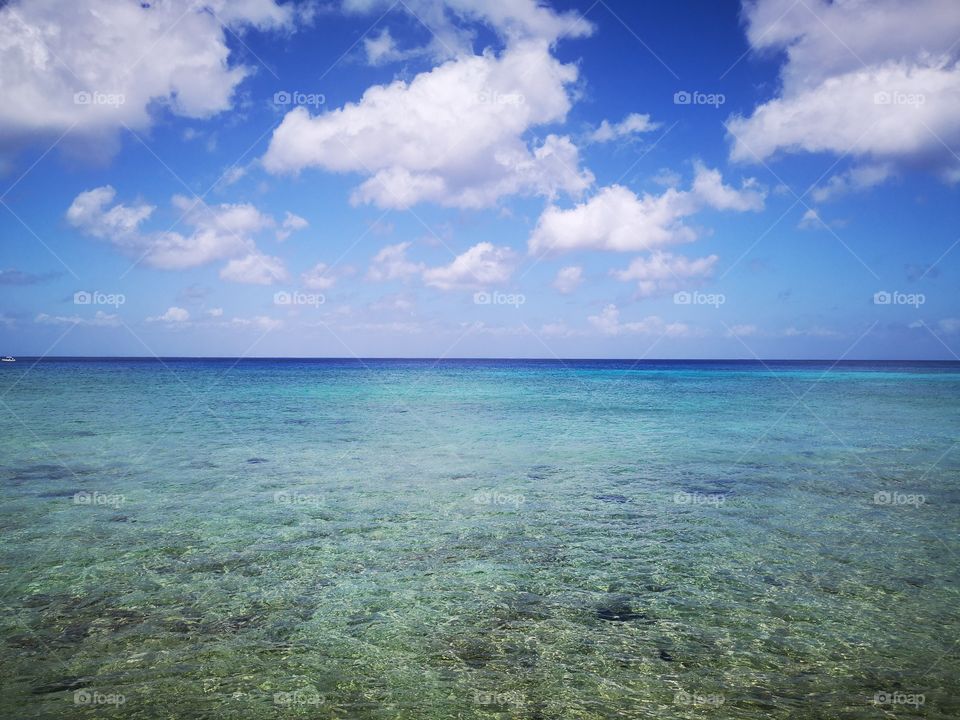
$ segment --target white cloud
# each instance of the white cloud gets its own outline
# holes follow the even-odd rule
[[[180,269],[194,267],[220,260],[233,259],[220,275],[226,279],[258,276],[259,280],[237,280],[241,282],[264,282],[268,276],[283,280],[285,272],[279,259],[266,257],[257,250],[253,237],[256,233],[275,226],[275,220],[249,204],[233,204],[207,205],[200,200],[178,195],[173,197],[172,203],[182,222],[192,228],[188,235],[173,231],[144,233],[140,225],[151,216],[156,207],[139,202],[129,206],[114,202],[116,192],[110,185],[79,193],[66,213],[68,222],[88,235],[108,241],[123,252],[151,266],[163,269]],[[294,230],[302,219],[289,213],[283,225]]]
[[[292,233],[310,226],[307,220],[299,216],[287,211],[280,228],[276,233],[276,237],[278,241],[286,240]]]
[[[564,120],[572,103],[567,88],[577,80],[577,67],[562,64],[551,55],[548,43],[540,40],[517,40],[497,56],[490,50],[479,56],[463,55],[418,75],[408,83],[401,80],[368,88],[359,101],[313,117],[303,106],[288,113],[274,133],[262,164],[272,173],[295,173],[311,166],[333,172],[358,172],[368,177],[353,194],[354,203],[374,203],[384,208],[406,208],[424,200],[452,207],[481,208],[491,206],[504,195],[521,194],[555,197],[560,191],[576,196],[592,184],[593,175],[580,167],[578,149],[568,138],[549,134],[539,146],[529,146],[522,136],[533,127]]]
[[[579,266],[569,266],[560,269],[557,274],[552,284],[560,292],[564,294],[572,293],[582,282],[582,277],[583,269]]]
[[[543,212],[530,238],[529,249],[532,254],[587,249],[616,251],[620,252],[650,250],[673,244],[693,241],[697,236],[694,230],[683,223],[685,218],[705,208],[740,211],[763,209],[765,193],[753,180],[746,181],[740,190],[723,184],[720,173],[697,164],[692,188],[688,190],[669,188],[659,195],[644,194],[641,198],[626,187],[615,185],[604,188],[587,201],[567,210],[552,205]]]
[[[159,316],[146,318],[148,322],[179,323],[184,323],[190,320],[190,314],[186,309],[174,306],[171,306],[166,312]]]
[[[378,34],[365,37],[363,42],[367,61],[370,65],[377,66],[406,59],[420,54],[420,49],[415,49],[407,51],[402,51],[398,48],[389,28],[383,28]]]
[[[611,336],[636,334],[675,337],[684,337],[692,334],[692,329],[684,323],[667,323],[657,316],[649,316],[639,321],[621,323],[619,310],[614,304],[608,304],[599,315],[587,317],[590,324],[602,334]]]
[[[480,287],[506,282],[513,271],[515,254],[510,248],[493,246],[490,242],[481,242],[456,257],[449,265],[424,269],[423,280],[426,285],[446,290],[457,288]]]
[[[404,7],[430,30],[431,39],[426,47],[406,51],[399,56],[387,59],[399,59],[415,54],[429,54],[441,61],[471,52],[475,34],[469,26],[470,23],[486,23],[508,42],[532,38],[551,43],[562,37],[581,37],[590,35],[594,28],[578,11],[558,13],[537,0],[405,0]],[[344,0],[343,7],[349,12],[368,13],[382,13],[395,7],[393,0]],[[389,55],[388,50],[396,49],[381,38],[378,45],[374,39],[374,53],[379,51]],[[367,56],[371,60],[371,53],[368,45]]]
[[[815,188],[810,192],[813,200],[820,203],[835,199],[846,194],[863,191],[881,184],[894,174],[894,169],[890,163],[870,164],[858,166],[832,176],[825,185]]]
[[[312,268],[301,275],[301,282],[305,288],[316,290],[325,290],[333,287],[336,282],[336,278],[329,274],[330,268],[322,262],[317,264]]]
[[[763,160],[777,152],[828,152],[909,166],[921,164],[933,167],[948,177],[960,167],[955,157],[944,146],[955,147],[960,139],[960,68],[957,63],[960,17],[954,0],[877,0],[871,3],[812,0],[791,4],[791,0],[758,0],[744,4],[748,38],[754,50],[786,51],[787,61],[781,70],[782,88],[778,96],[756,108],[750,117],[733,116],[728,124],[733,140],[732,159],[751,162]]]
[[[634,134],[653,131],[660,127],[659,123],[651,122],[649,114],[630,113],[623,121],[612,125],[608,120],[604,119],[599,127],[589,136],[593,142],[606,142]]]
[[[561,322],[547,323],[543,324],[539,330],[539,334],[544,337],[567,338],[577,336],[579,332],[567,326],[565,322]]]
[[[411,242],[402,242],[402,243],[386,246],[375,255],[367,274],[368,279],[375,281],[386,281],[398,279],[405,280],[422,272],[424,265],[410,262],[405,255],[410,246]]]
[[[292,4],[277,5],[273,0],[207,0],[202,3],[185,0],[146,3],[93,0],[66,3],[54,0],[3,3],[0,9],[0,94],[6,99],[0,106],[0,124],[6,137],[14,140],[39,134],[58,135],[73,127],[73,132],[87,136],[105,136],[125,126],[142,129],[151,125],[151,109],[162,106],[178,116],[204,119],[231,108],[236,87],[254,68],[230,63],[227,35],[252,26],[263,30],[292,28],[293,18]]]
[[[830,337],[841,337],[841,333],[836,331],[818,326],[814,326],[806,329],[798,329],[792,325],[784,330],[783,335],[787,337],[819,337],[823,338]]]
[[[213,318],[219,318],[223,316],[224,312],[222,308],[212,308],[207,311],[207,315]]]
[[[816,210],[812,208],[808,208],[804,213],[797,227],[800,229],[808,230],[815,229],[824,229],[826,225],[821,218]]]
[[[117,314],[108,314],[102,311],[97,311],[92,318],[87,318],[75,315],[73,316],[53,316],[43,313],[37,315],[35,322],[42,324],[60,325],[63,324],[108,327],[116,327],[121,325],[122,322]]]
[[[714,255],[692,259],[661,251],[656,251],[645,257],[638,257],[633,260],[626,270],[613,271],[613,276],[622,281],[637,281],[639,295],[646,296],[677,290],[688,285],[687,281],[705,278],[712,275],[718,256]]]
[[[277,319],[266,316],[254,316],[249,318],[241,317],[236,317],[232,318],[229,324],[235,327],[242,327],[240,328],[250,327],[266,331],[277,329],[283,325],[282,320]]]
[[[240,283],[267,285],[284,281],[289,277],[281,258],[265,255],[258,252],[254,252],[242,257],[231,260],[219,273],[222,279]]]
[[[938,323],[938,327],[940,331],[946,334],[954,334],[960,331],[960,319],[956,318],[946,318],[940,320]]]
[[[757,325],[747,324],[737,324],[728,328],[727,335],[730,337],[746,337],[756,335],[758,331]]]

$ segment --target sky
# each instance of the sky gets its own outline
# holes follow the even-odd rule
[[[960,359],[960,5],[953,0],[734,0],[640,3],[629,0],[166,0],[161,2],[12,0],[0,10],[0,354],[74,356]]]

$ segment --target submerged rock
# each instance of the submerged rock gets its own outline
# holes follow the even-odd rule
[[[623,495],[617,494],[603,494],[599,495],[595,495],[594,499],[606,502],[609,502],[621,504],[629,502],[629,498]]]
[[[659,651],[659,659],[664,661],[671,662],[674,660],[673,656],[666,650],[661,648]]]
[[[642,621],[642,624],[651,624],[655,622],[644,613],[635,611],[631,605],[629,598],[618,596],[608,600],[599,606],[596,612],[596,617],[601,620],[611,622]]]
[[[259,464],[264,463],[269,461],[265,458],[258,457],[249,458],[246,462],[249,464]]]
[[[35,695],[74,690],[84,687],[89,686],[94,679],[90,677],[69,677],[54,682],[36,686],[31,689],[31,693]]]

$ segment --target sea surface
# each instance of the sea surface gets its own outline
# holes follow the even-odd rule
[[[960,695],[960,363],[325,360],[21,360],[0,367],[0,529],[0,718],[529,718],[959,718]]]

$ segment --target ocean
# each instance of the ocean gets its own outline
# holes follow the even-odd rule
[[[442,360],[23,359],[0,367],[0,462],[2,718],[252,718],[799,718],[960,718],[960,363]]]

